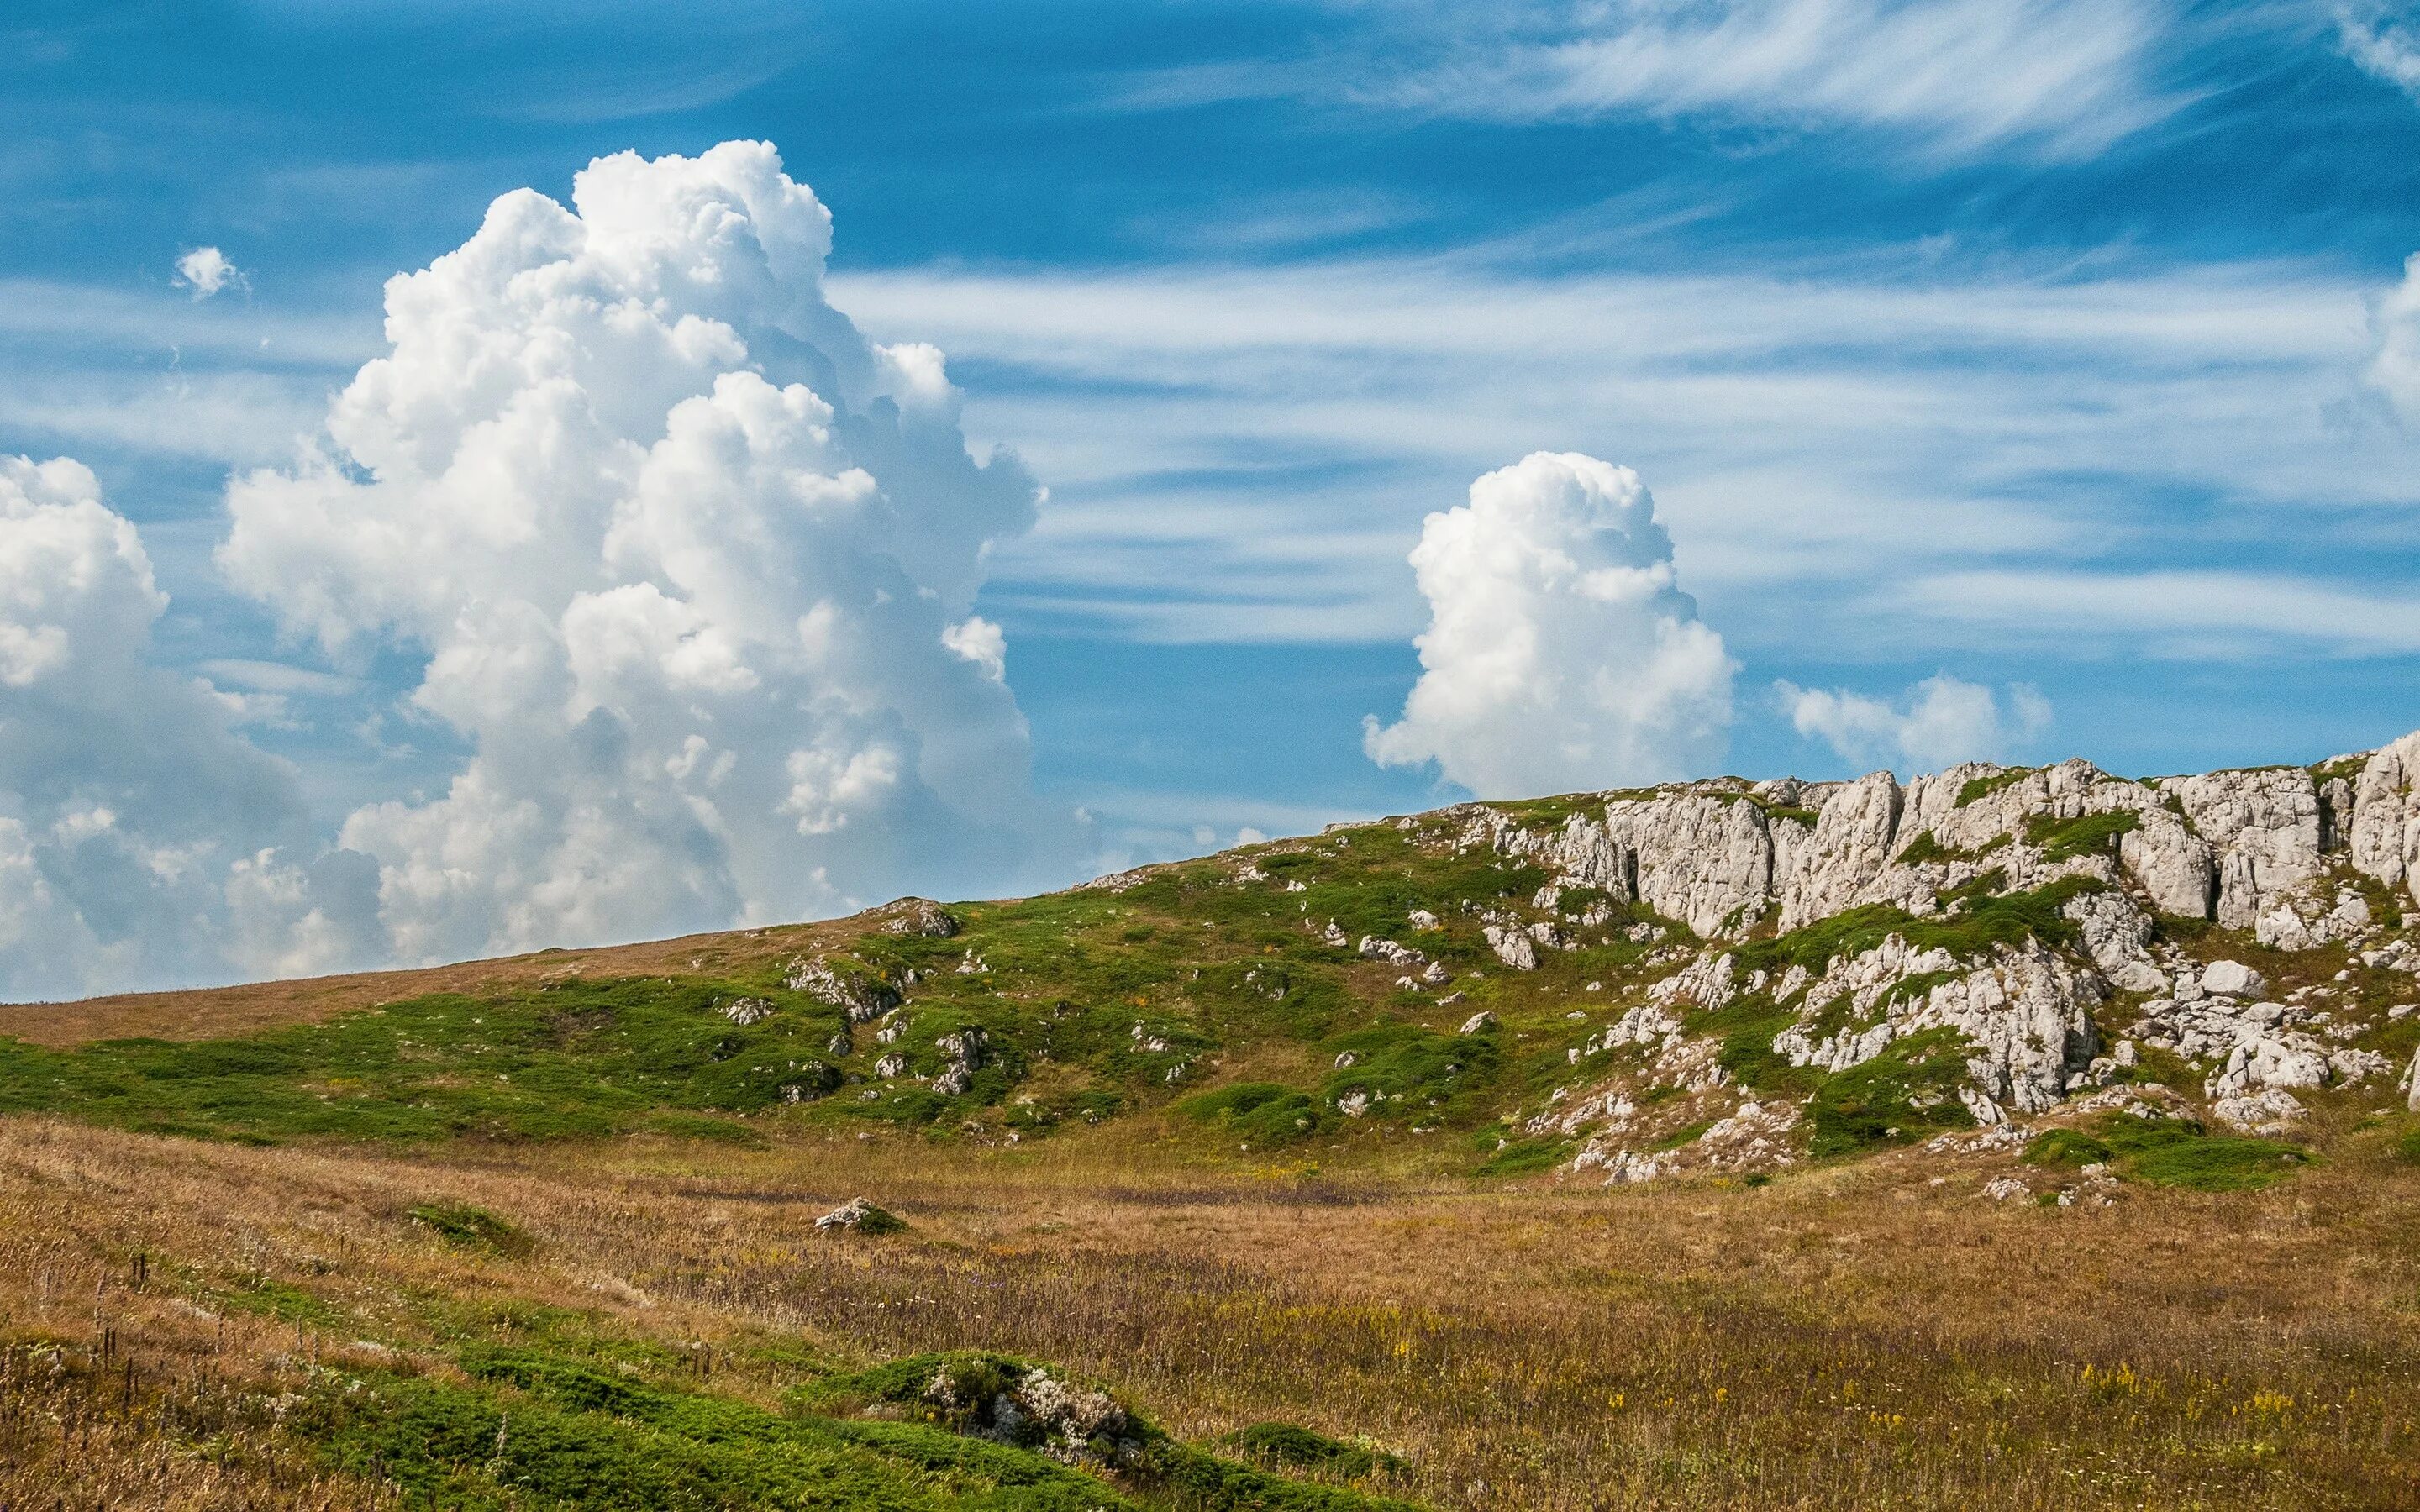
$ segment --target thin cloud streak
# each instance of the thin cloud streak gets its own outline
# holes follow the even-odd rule
[[[2200,556],[2315,552],[2329,534],[2420,518],[2420,440],[2361,410],[2359,374],[2374,345],[2371,284],[2309,264],[2253,263],[2078,277],[1894,275],[1873,265],[1781,274],[1639,273],[1542,280],[1467,261],[1430,259],[1091,274],[913,270],[837,277],[832,297],[873,330],[929,332],[956,354],[978,438],[1012,437],[1055,492],[1038,532],[1003,554],[994,597],[1160,640],[1395,640],[1419,623],[1400,560],[1424,516],[1459,497],[1458,472],[1555,445],[1621,454],[1655,480],[1686,573],[1729,637],[1750,647],[1821,630],[1845,649],[1877,642],[1853,611],[1879,584],[1985,566],[2106,571]],[[2393,554],[2320,570],[2355,577],[2397,570]],[[1967,622],[1944,614],[1928,627],[1955,640]]]

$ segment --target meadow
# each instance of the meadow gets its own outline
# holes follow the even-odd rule
[[[1791,1065],[1771,1048],[1784,1009],[1764,990],[1687,1016],[1724,1068],[1720,1095],[1797,1101],[1807,1131],[1793,1159],[1617,1187],[1566,1165],[1571,1141],[1530,1130],[1577,1085],[1630,1087],[1645,1138],[1674,1149],[1706,1133],[1714,1093],[1658,1081],[1649,1048],[1609,1047],[1602,1025],[1695,951],[1652,913],[1581,894],[1559,907],[1594,921],[1527,972],[1503,970],[1482,925],[1538,891],[1544,872],[1454,842],[1381,825],[1029,899],[372,977],[12,1009],[0,1049],[0,1508],[815,1508],[1383,1512],[1395,1508],[2383,1508],[2420,1505],[2420,1120],[2352,1088],[2320,1096],[2294,1140],[2227,1135],[2191,1117],[2076,1109],[2011,1146],[1966,1145],[1953,1040],[1922,1033],[1844,1072]],[[1896,933],[1967,951],[2025,937],[2068,944],[2060,894],[1985,887],[1939,919],[1864,908],[1739,948],[1758,964],[1814,968]],[[2386,1016],[2401,979],[2328,950],[2288,957],[2198,933],[2185,945],[2251,958],[2281,983],[2333,981],[2387,1047],[2408,1057],[2420,1019]],[[1115,1428],[1053,1440],[998,1410],[1008,1382],[1114,1405]],[[815,1219],[861,1196],[906,1221],[892,1233],[817,1229]],[[2016,1172],[2040,1185],[2038,1200],[1993,1201],[1987,1185]],[[1418,962],[1361,948],[1363,933],[1419,939]],[[2086,1171],[2110,1200],[2058,1203]],[[2193,1074],[2149,1054],[2135,1077]]]
[[[1212,1159],[1189,1128],[1105,1129],[1016,1149],[937,1150],[918,1135],[815,1134],[749,1148],[658,1136],[416,1151],[203,1144],[20,1119],[0,1125],[1,1505],[168,1507],[1056,1504],[1047,1489],[935,1453],[850,1441],[861,1416],[816,1417],[857,1371],[932,1350],[996,1350],[1101,1382],[1178,1441],[1271,1478],[1224,1505],[1295,1505],[1308,1489],[1451,1507],[2399,1507],[2420,1501],[2420,1170],[2381,1129],[2347,1137],[2330,1160],[2279,1189],[2207,1195],[2168,1188],[2089,1211],[1978,1201],[1969,1183],[1889,1157],[1766,1182],[1601,1190],[1440,1178],[1379,1158],[1345,1171]],[[781,1496],[706,1471],[654,1489],[616,1480],[612,1466],[730,1446],[735,1412],[754,1432],[798,1432],[836,1468]],[[340,1409],[365,1395],[452,1417],[476,1446],[434,1468],[352,1427]],[[1256,1455],[1238,1435],[1273,1423],[1376,1453],[1354,1477]],[[884,1238],[816,1232],[814,1217],[864,1192],[910,1223]],[[542,1387],[538,1365],[659,1395],[634,1406]],[[1138,1486],[1141,1504],[1218,1504],[1178,1488]],[[522,1458],[512,1433],[553,1438]],[[561,1419],[613,1429],[582,1439]]]

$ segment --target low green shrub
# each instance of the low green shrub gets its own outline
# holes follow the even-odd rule
[[[1295,1425],[1265,1421],[1247,1427],[1234,1436],[1239,1448],[1262,1462],[1284,1468],[1309,1471],[1342,1479],[1359,1479],[1382,1469],[1391,1472],[1402,1470],[1404,1461],[1388,1452],[1333,1439]]]
[[[486,1252],[511,1257],[526,1257],[535,1248],[535,1242],[527,1233],[502,1218],[478,1207],[460,1204],[416,1205],[409,1210],[410,1218],[454,1247]]]

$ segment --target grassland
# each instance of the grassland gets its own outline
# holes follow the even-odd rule
[[[1530,1120],[1636,1052],[1590,1048],[1617,997],[1686,959],[1665,920],[1578,892],[1559,903],[1596,921],[1530,973],[1505,970],[1481,932],[1545,884],[1536,868],[1382,825],[1186,865],[1050,898],[957,907],[954,935],[889,932],[896,916],[318,983],[16,1011],[0,1047],[0,1507],[836,1507],[1355,1512],[1388,1507],[2400,1507],[2420,1500],[2420,1120],[2328,1093],[2297,1143],[2217,1136],[2192,1120],[2079,1116],[2016,1150],[1926,1152],[1918,1142],[1967,1121],[1953,1097],[1963,1042],[1939,1030],[1838,1074],[1773,1055],[1782,1007],[1760,991],[1690,1018],[1743,1088],[1804,1103],[1807,1143],[1787,1169],[1605,1189],[1557,1174],[1573,1147]],[[1975,887],[1954,916],[1861,910],[1742,949],[1745,967],[1813,969],[1893,933],[1956,951],[2065,937],[2067,883],[2037,894]],[[931,1382],[1024,1368],[1113,1392],[1133,1424],[1119,1448],[991,1441]],[[1993,1176],[2105,1170],[2119,1200],[2073,1209],[1982,1198]],[[1714,1115],[1683,1087],[1639,1090],[1651,1149],[1688,1145]],[[817,1231],[814,1218],[860,1195],[908,1220],[892,1235]],[[2325,980],[2343,961],[2275,957],[2210,936],[2282,980]],[[860,1014],[796,981],[819,959],[871,1005]],[[1447,980],[1358,951],[1364,933],[1415,947]]]
[[[2420,1169],[2397,1153],[2392,1127],[2348,1135],[2333,1158],[2282,1189],[2207,1195],[2164,1189],[2092,1212],[1978,1202],[1972,1171],[1887,1156],[1750,1186],[1707,1184],[1601,1191],[1440,1180],[1383,1163],[1343,1172],[1211,1159],[1184,1124],[1086,1132],[1014,1149],[936,1149],[923,1135],[803,1134],[753,1149],[659,1138],[421,1150],[242,1148],[16,1119],[0,1126],[0,1386],[20,1407],[0,1431],[0,1498],[11,1505],[233,1506],[835,1504],[765,1491],[706,1450],[781,1439],[890,1491],[837,1504],[991,1504],[1050,1468],[854,1438],[876,1420],[801,1409],[879,1363],[936,1350],[997,1350],[1107,1383],[1179,1441],[1241,1463],[1243,1430],[1275,1421],[1390,1456],[1336,1489],[1443,1506],[2396,1507],[2419,1498]],[[854,1192],[875,1192],[912,1226],[882,1240],[816,1233],[811,1219]],[[625,1454],[685,1467],[684,1491],[578,1491],[599,1464]],[[487,1213],[516,1239],[461,1238],[415,1215],[432,1208]],[[400,1412],[431,1426],[423,1446],[361,1427]],[[1117,1494],[1190,1504],[1145,1485]]]

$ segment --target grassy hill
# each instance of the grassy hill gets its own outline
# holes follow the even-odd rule
[[[1973,964],[2035,949],[2082,964],[2071,879],[2028,889],[1974,886],[1928,917],[1880,904],[1719,943],[1489,842],[1450,810],[1130,873],[1042,899],[939,906],[908,901],[845,920],[367,977],[0,1011],[0,1504],[160,1506],[1361,1508],[1367,1506],[2396,1506],[2420,1501],[2420,1127],[2373,1086],[2320,1089],[2290,1138],[2239,1135],[2203,1118],[2195,1069],[2158,1051],[1998,1138],[1956,1096],[1976,1048],[1953,1028],[1915,1032],[1838,1071],[1781,1053],[1776,1035],[1857,1033],[1865,1019],[1782,987],[1903,946]],[[2407,980],[2338,947],[2283,953],[2233,932],[2166,922],[2164,960],[2248,960],[2283,993],[2327,983],[2339,1026],[2407,1057],[2420,1019],[2388,1016]],[[1712,1151],[1645,1184],[1603,1186],[1579,1110],[1617,1119],[1637,1162]],[[813,1220],[857,1195],[900,1213],[900,1233],[817,1229]],[[1744,989],[1704,1007],[1671,983],[1725,959]],[[1496,807],[1513,824],[1555,825],[1584,800]],[[2093,1011],[2114,1041],[2145,995],[2115,993]],[[1893,1002],[1931,991],[1939,969],[1886,983]]]

